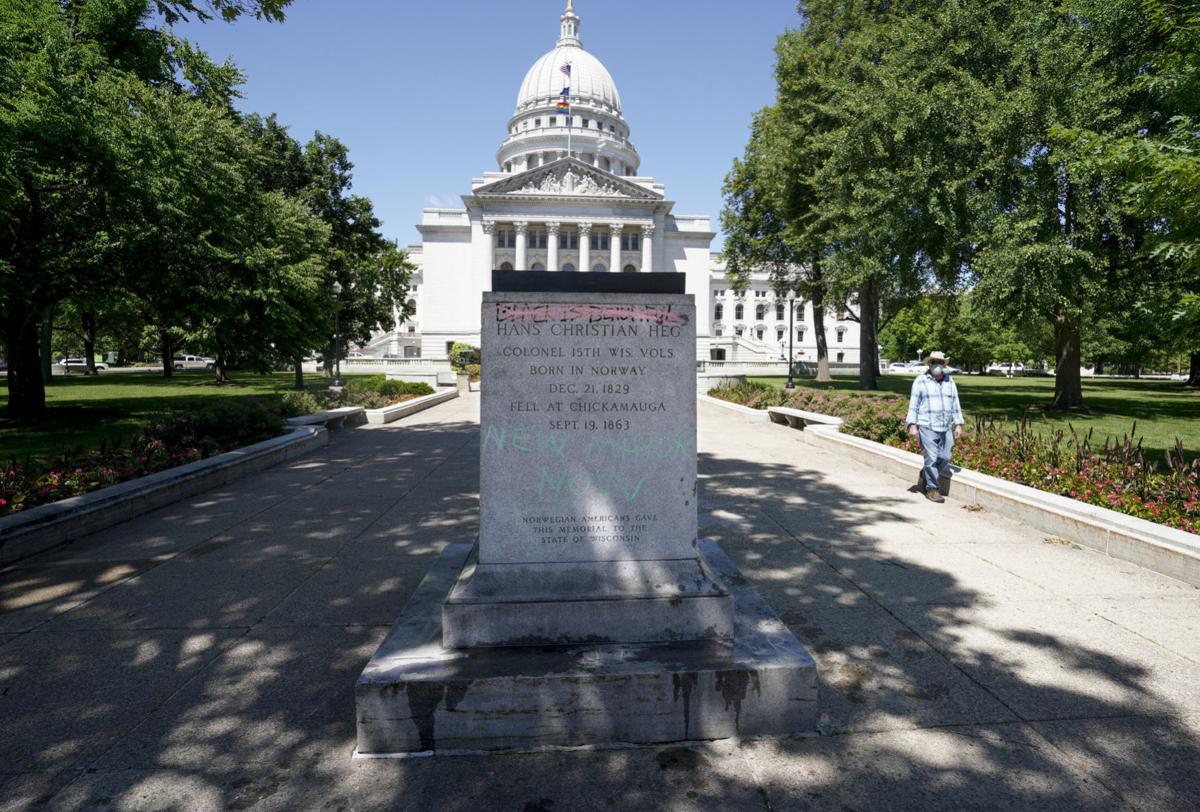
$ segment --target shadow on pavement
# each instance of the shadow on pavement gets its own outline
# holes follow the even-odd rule
[[[969,586],[952,574],[963,553],[884,543],[910,525],[909,496],[867,502],[855,494],[852,473],[841,483],[816,470],[701,454],[702,534],[718,541],[818,660],[823,675],[821,737],[628,751],[569,752],[395,761],[351,761],[355,732],[353,682],[443,545],[474,540],[478,532],[478,423],[467,420],[342,431],[323,452],[76,543],[0,574],[0,808],[345,809],[476,810],[934,808],[993,807],[1185,809],[1200,806],[1198,723],[1181,718],[1180,702],[1200,688],[1196,663],[1134,643],[1056,601],[999,577],[996,593]]]

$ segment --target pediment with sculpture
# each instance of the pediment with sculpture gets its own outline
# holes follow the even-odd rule
[[[661,196],[636,184],[572,158],[559,160],[541,167],[511,176],[476,189],[474,195],[481,196],[559,196],[642,200],[651,201],[662,200]]]

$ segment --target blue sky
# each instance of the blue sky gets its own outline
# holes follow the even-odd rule
[[[426,4],[414,0],[295,0],[282,25],[249,20],[182,24],[176,29],[219,60],[231,57],[247,75],[241,108],[265,114],[273,112],[303,142],[319,129],[346,142],[355,165],[355,192],[372,198],[386,235],[405,244],[420,241],[414,226],[426,206],[459,206],[472,178],[496,167],[494,158],[526,70],[554,45],[565,0],[443,0]],[[774,100],[774,45],[777,35],[800,24],[794,0],[576,0],[584,46],[606,65],[617,84],[634,142],[642,157],[641,172],[666,183],[677,214],[710,214],[716,231],[721,202],[720,187],[734,157],[743,153],[753,112]]]

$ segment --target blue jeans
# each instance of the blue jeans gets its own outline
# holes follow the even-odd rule
[[[950,475],[949,463],[954,442],[953,428],[943,431],[939,431],[923,426],[919,426],[919,436],[924,462],[925,487],[929,490],[940,489],[940,477]]]

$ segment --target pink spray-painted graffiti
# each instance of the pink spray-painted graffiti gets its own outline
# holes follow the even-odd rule
[[[597,305],[552,303],[548,304],[498,303],[495,308],[498,322],[522,321],[527,322],[572,322],[619,321],[642,322],[660,325],[687,325],[688,316],[667,306],[635,305]]]

